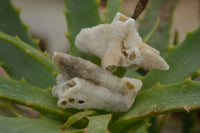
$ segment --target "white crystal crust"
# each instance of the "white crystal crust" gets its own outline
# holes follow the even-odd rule
[[[143,42],[136,28],[135,20],[131,18],[128,18],[122,14],[117,13],[111,24],[102,24],[95,26],[91,28],[83,28],[80,32],[76,37],[75,44],[79,50],[83,51],[83,52],[92,54],[98,56],[102,61],[102,67],[105,69],[117,67],[119,66],[129,68],[135,70],[141,67],[148,69],[155,69],[168,70],[169,66],[161,56],[159,56],[160,52],[151,47]]]
[[[67,108],[86,109],[97,109],[116,112],[121,112],[128,111],[132,105],[138,92],[142,88],[142,83],[140,80],[132,78],[120,78],[113,75],[108,71],[103,69],[92,63],[83,59],[66,54],[60,53],[55,53],[53,58],[54,62],[60,70],[60,74],[57,77],[57,85],[52,88],[52,95],[58,98],[58,102],[57,103],[58,107],[65,109]]]
[[[137,94],[142,87],[142,83],[140,80],[133,78],[120,78],[111,74],[115,69],[117,67],[126,67],[124,68],[135,70],[141,67],[148,69],[154,69],[169,70],[169,65],[165,61],[160,55],[159,51],[151,47],[143,42],[138,32],[135,27],[135,20],[131,18],[128,18],[121,13],[117,13],[111,24],[101,24],[91,28],[86,28],[82,29],[76,37],[75,44],[78,49],[84,52],[92,54],[98,56],[101,60],[102,68],[91,62],[78,57],[75,57],[67,54],[59,53],[54,52],[53,60],[58,69],[59,69],[60,73],[57,77],[57,84],[52,89],[52,95],[58,98],[57,106],[64,109],[70,108],[83,109],[97,109],[116,112],[121,112],[128,111],[132,105],[134,101]]]

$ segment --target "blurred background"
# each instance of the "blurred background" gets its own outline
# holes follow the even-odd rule
[[[21,18],[26,25],[27,23],[30,27],[30,33],[35,37],[40,39],[42,44],[43,45],[44,45],[48,52],[52,55],[53,51],[66,52],[68,51],[68,43],[67,39],[64,34],[65,32],[66,34],[67,30],[65,16],[63,12],[64,7],[65,9],[64,0],[12,0],[15,6],[21,8],[21,12],[20,14]],[[182,41],[185,37],[186,32],[195,30],[200,24],[200,0],[181,0],[175,11],[172,29],[172,33],[174,33],[176,29],[179,33],[179,41]],[[136,3],[137,5],[138,0],[124,0],[124,3],[122,7],[122,12],[130,16],[132,15],[135,9]]]
[[[69,52],[69,44],[67,39],[64,34],[67,32],[66,20],[63,11],[65,7],[64,0],[12,0],[15,6],[20,8],[21,10],[20,16],[22,20],[25,24],[29,25],[30,34],[35,38],[40,39],[40,44],[43,50],[47,50],[48,54],[52,55],[54,51],[65,52]],[[200,24],[200,0],[181,0],[176,9],[174,15],[172,28],[171,33],[171,44],[173,39],[175,31],[178,31],[179,35],[179,42],[183,41],[185,37],[187,31],[192,31],[196,29]],[[174,113],[172,114],[159,116],[159,121],[163,123],[164,125],[161,133],[181,133],[182,125],[182,117],[180,113]],[[132,15],[135,9],[136,3],[137,5],[138,0],[124,0],[124,4],[122,6],[122,12],[130,17]],[[30,110],[24,107],[20,106],[21,110],[25,109],[23,110],[28,114],[35,115],[37,118],[38,113]],[[3,76],[8,77],[4,71],[0,67],[0,75],[5,75]],[[200,122],[196,126],[200,128]],[[199,118],[200,121],[200,116],[196,116]],[[166,122],[162,122],[163,119]]]

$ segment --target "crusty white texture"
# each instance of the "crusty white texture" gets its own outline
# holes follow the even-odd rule
[[[114,112],[123,111],[127,111],[131,106],[134,100],[134,98],[136,94],[133,94],[132,97],[125,96],[121,93],[113,92],[108,89],[104,87],[95,85],[83,79],[79,78],[74,78],[64,83],[59,87],[57,88],[58,92],[57,94],[59,99],[57,105],[58,103],[58,107],[60,107],[64,109],[68,108],[87,109],[102,109],[108,111],[116,111]],[[74,86],[70,86],[69,88],[68,83],[70,82],[75,82]]]
[[[127,111],[132,105],[136,96],[138,91],[142,88],[142,83],[140,80],[132,78],[120,78],[111,74],[109,71],[105,70],[90,62],[85,60],[78,57],[74,57],[70,55],[61,53],[54,53],[53,60],[56,65],[60,71],[60,73],[57,77],[57,85],[52,88],[52,95],[58,98],[58,104],[57,102],[58,107],[64,108],[91,109],[99,109],[108,111],[119,112]]]
[[[159,51],[151,47],[143,42],[135,26],[135,20],[131,18],[127,18],[127,17],[119,13],[117,13],[111,24],[101,24],[91,28],[83,28],[80,32],[76,37],[75,44],[78,48],[80,50],[84,52],[92,54],[98,56],[102,61],[102,68],[112,71],[116,67],[120,66],[129,68],[135,70],[141,67],[148,69],[158,69],[165,70],[169,69],[169,65],[165,61],[160,55]]]

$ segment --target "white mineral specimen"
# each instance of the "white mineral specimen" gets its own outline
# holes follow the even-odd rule
[[[56,65],[60,71],[60,73],[57,77],[57,85],[52,88],[52,95],[59,98],[57,105],[62,108],[92,109],[99,109],[109,111],[120,112],[127,111],[132,105],[136,96],[138,91],[141,89],[142,83],[140,80],[132,78],[119,78],[113,75],[108,71],[103,69],[92,63],[83,59],[66,54],[60,53],[54,53],[53,60]]]
[[[91,28],[85,28],[80,31],[76,38],[75,43],[78,48],[83,52],[90,53],[99,57],[102,61],[102,66],[103,68],[111,71],[115,68],[119,66],[125,67],[136,70],[141,67],[148,69],[157,69],[166,70],[170,68],[163,58],[159,56],[160,52],[155,49],[144,43],[136,29],[135,24],[135,20],[131,18],[127,18],[127,17],[119,13],[117,13],[112,23],[110,24],[101,24]]]

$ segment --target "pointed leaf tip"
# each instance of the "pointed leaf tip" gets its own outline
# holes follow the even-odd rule
[[[21,10],[21,8],[20,7],[16,7],[14,8],[18,15],[20,14]]]
[[[28,24],[24,24],[24,27],[27,29],[29,29],[30,25]]]
[[[154,87],[157,88],[162,86],[159,81],[158,83],[156,83]]]
[[[17,35],[14,37],[18,40],[20,40],[20,37]]]
[[[63,9],[62,11],[66,16],[68,13],[67,9]]]
[[[188,114],[190,112],[190,108],[186,106],[183,106],[183,110],[185,110]]]
[[[22,82],[26,82],[25,78],[23,76],[20,81]]]
[[[40,43],[41,39],[39,38],[35,38],[34,40],[38,43]]]
[[[169,44],[168,49],[169,52],[176,48],[176,46],[174,45],[170,45]]]
[[[64,35],[68,38],[70,37],[69,31],[68,33],[67,31]]]

